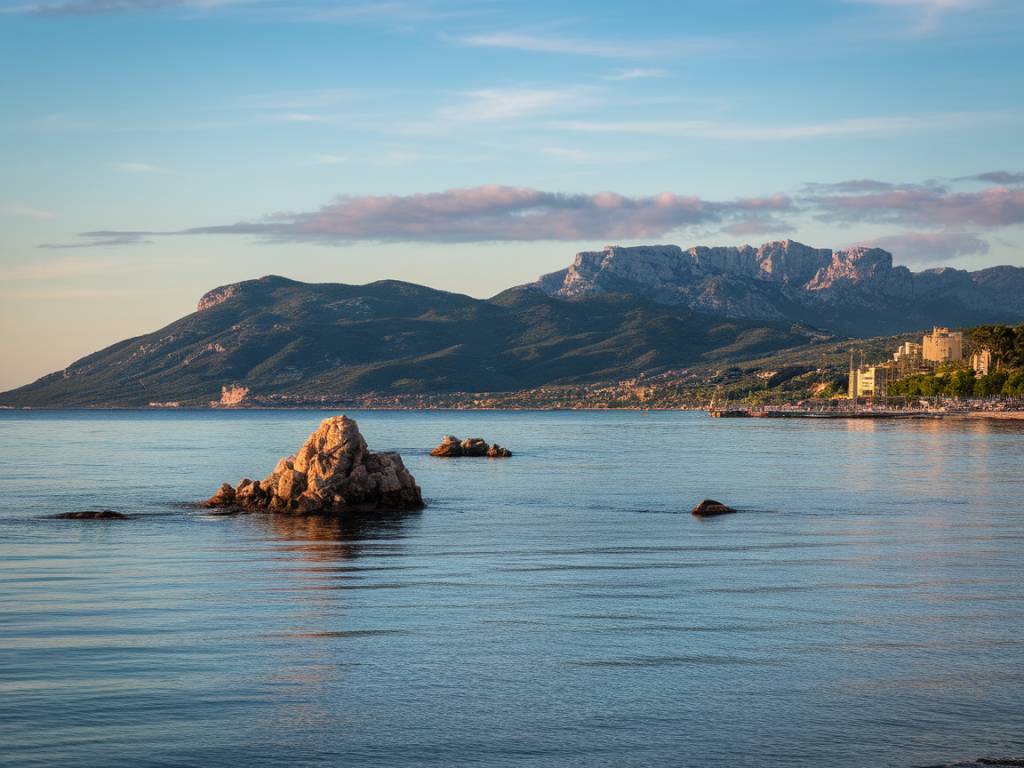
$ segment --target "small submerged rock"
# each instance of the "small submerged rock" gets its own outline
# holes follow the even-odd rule
[[[497,443],[489,444],[481,438],[467,438],[461,441],[456,436],[446,435],[438,446],[431,451],[431,456],[440,457],[473,457],[506,458],[512,456],[511,450],[501,446]]]
[[[703,499],[692,511],[693,515],[702,517],[719,515],[724,514],[735,513],[736,510],[720,502],[710,499]]]
[[[394,512],[421,508],[423,504],[421,490],[397,453],[376,453],[369,451],[355,421],[345,416],[336,416],[324,420],[295,455],[280,460],[272,473],[261,481],[245,478],[234,488],[226,483],[205,503],[207,507],[306,513],[327,512],[331,513]]]
[[[75,520],[125,520],[130,519],[128,515],[112,510],[107,509],[103,510],[91,510],[70,512],[54,515],[52,519]]]

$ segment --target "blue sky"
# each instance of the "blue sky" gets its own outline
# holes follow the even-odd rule
[[[0,0],[0,168],[0,218],[2,387],[16,386],[121,338],[149,331],[191,310],[201,293],[216,285],[276,272],[304,280],[354,282],[394,277],[483,297],[565,265],[576,251],[616,243],[738,244],[790,237],[821,247],[879,243],[912,268],[1024,263],[1024,5],[1014,0],[858,0],[607,3],[317,2],[145,0]]]

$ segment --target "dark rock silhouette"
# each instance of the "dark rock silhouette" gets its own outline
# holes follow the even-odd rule
[[[126,520],[130,518],[122,513],[112,510],[86,510],[59,514],[53,516],[54,519],[75,520]]]
[[[724,514],[735,513],[736,510],[715,500],[709,499],[704,499],[692,510],[692,514],[699,517],[714,516]]]

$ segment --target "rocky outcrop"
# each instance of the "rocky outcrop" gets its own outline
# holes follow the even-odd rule
[[[712,499],[703,499],[692,511],[693,515],[700,517],[714,516],[724,514],[735,513],[736,510]]]
[[[91,510],[71,512],[54,515],[53,519],[72,520],[125,520],[130,519],[128,515],[112,510],[106,510]]]
[[[204,294],[200,299],[197,305],[197,311],[205,311],[225,302],[239,293],[240,284],[230,284],[213,289]]]
[[[473,457],[506,458],[512,455],[510,450],[501,446],[497,443],[489,444],[481,438],[468,438],[462,440],[452,435],[446,435],[438,446],[431,451],[431,456],[448,458],[455,457]]]
[[[972,273],[949,269],[913,273],[904,266],[894,266],[892,254],[882,249],[858,246],[836,250],[812,248],[789,239],[758,246],[720,247],[695,246],[685,250],[673,245],[622,247],[609,245],[602,251],[578,253],[569,268],[543,276],[534,285],[548,295],[566,298],[625,292],[662,304],[680,306],[739,319],[765,321],[791,320],[860,336],[926,327],[941,317],[949,324],[978,322],[974,318],[999,314],[1010,318],[1024,311],[1024,303],[1017,288],[1024,283],[1024,268],[1000,267]]]
[[[423,506],[421,490],[397,453],[376,453],[369,451],[355,421],[345,416],[336,416],[324,420],[294,455],[280,460],[271,474],[261,481],[245,478],[235,488],[225,483],[204,505],[208,507],[304,513],[348,513],[389,512],[417,509]]]

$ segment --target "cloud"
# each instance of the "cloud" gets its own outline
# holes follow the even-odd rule
[[[1024,173],[1020,173],[1003,171],[992,171],[958,178],[959,181],[975,181],[992,183],[1004,185],[1020,184],[1024,182]]]
[[[633,59],[640,60],[700,53],[723,48],[722,42],[706,39],[639,40],[631,42],[571,38],[503,32],[472,35],[461,38],[460,42],[466,46],[506,49],[538,53],[562,54],[609,58]]]
[[[948,113],[939,115],[913,116],[887,116],[860,118],[844,118],[824,122],[784,124],[732,123],[698,120],[684,121],[646,120],[605,121],[569,121],[556,124],[562,129],[587,133],[658,135],[676,138],[691,138],[730,141],[763,141],[768,142],[833,138],[851,136],[892,136],[945,130],[1001,117],[1000,113]]]
[[[78,235],[86,240],[75,243],[48,243],[38,244],[38,248],[59,250],[110,246],[147,245],[153,242],[146,238],[152,233],[140,232],[97,231],[82,233]]]
[[[162,11],[172,9],[209,10],[248,1],[249,0],[57,0],[53,2],[38,2],[25,4],[14,8],[14,12],[48,16],[96,15]]]
[[[667,76],[665,70],[653,68],[631,68],[606,76],[605,79],[612,81],[627,81],[639,79],[644,79],[661,78]]]
[[[115,167],[117,170],[125,173],[140,174],[156,174],[165,173],[166,169],[155,165],[139,162],[120,162]]]
[[[320,123],[327,122],[327,118],[315,114],[299,112],[284,112],[286,113],[273,114],[268,116],[269,120],[277,122],[302,123]]]
[[[748,220],[760,221],[792,210],[792,201],[784,195],[717,202],[665,192],[651,197],[630,197],[610,192],[591,194],[564,194],[525,188],[491,185],[426,194],[342,197],[316,211],[277,214],[258,221],[193,228],[176,232],[100,231],[84,233],[92,245],[121,236],[135,242],[148,235],[251,235],[273,242],[310,242],[330,244],[361,242],[471,242],[655,238],[692,225],[727,224]]]
[[[964,11],[988,5],[988,0],[846,0],[853,4],[874,6],[900,10],[909,15],[911,34],[920,37],[925,37],[937,31],[944,16],[951,12]]]
[[[989,243],[974,233],[956,232],[930,232],[926,233],[906,233],[880,237],[859,241],[851,245],[882,248],[894,254],[902,261],[914,263],[922,263],[945,262],[961,256],[989,253]]]
[[[52,211],[37,208],[12,202],[11,204],[0,204],[0,215],[39,220],[49,220],[57,218],[58,214]]]
[[[994,186],[968,192],[934,181],[899,183],[865,178],[803,185],[796,194],[713,200],[668,192],[647,196],[632,196],[609,192],[568,194],[521,187],[490,185],[406,195],[343,195],[315,210],[277,213],[257,219],[170,231],[98,230],[81,234],[82,242],[40,246],[56,248],[143,244],[149,236],[228,235],[252,236],[267,242],[304,242],[339,245],[361,242],[486,242],[632,240],[657,238],[692,227],[736,235],[792,231],[794,217],[837,225],[865,224],[895,226],[910,232],[872,241],[932,260],[987,252],[988,242],[983,238],[993,230],[1024,224],[1024,187]],[[592,159],[571,149],[549,147],[544,154],[578,162]],[[379,163],[406,163],[419,157],[400,154],[378,159]]]
[[[886,191],[895,187],[892,183],[869,179],[856,179],[837,182],[827,183],[810,182],[802,186],[806,192],[817,194],[848,193],[877,192]]]
[[[520,118],[579,103],[583,100],[579,90],[508,88],[503,89],[486,89],[468,92],[465,103],[441,110],[439,116],[442,120],[450,122],[487,122]]]
[[[980,227],[985,228],[998,228],[1024,223],[1024,190],[998,186],[978,192],[958,192],[936,185],[901,184],[878,191],[810,195],[801,199],[820,220],[832,222],[866,222],[889,223],[907,226],[931,226],[949,228]]]
[[[311,10],[302,10],[297,16],[302,20],[354,25],[361,24],[389,24],[405,27],[414,23],[433,21],[444,21],[476,15],[480,10],[471,6],[460,8],[446,8],[441,4],[427,0],[377,0],[372,2],[335,4],[330,4]]]

